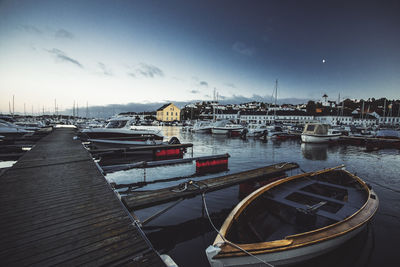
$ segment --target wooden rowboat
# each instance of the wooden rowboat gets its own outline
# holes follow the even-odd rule
[[[283,265],[297,263],[314,257],[337,247],[360,232],[372,218],[377,210],[379,203],[378,198],[372,189],[358,177],[343,169],[343,165],[321,171],[306,173],[282,179],[271,183],[255,191],[240,202],[232,211],[223,224],[212,246],[207,247],[206,253],[211,266],[215,267],[226,266],[245,266],[258,265],[263,261],[273,265]]]

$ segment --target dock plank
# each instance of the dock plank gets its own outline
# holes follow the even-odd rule
[[[122,197],[122,200],[129,210],[139,209],[175,200],[185,197],[191,197],[202,193],[202,189],[206,189],[208,192],[218,190],[224,188],[247,181],[264,177],[276,176],[286,171],[298,168],[298,164],[294,163],[285,162],[246,171],[227,175],[213,178],[206,179],[199,181],[195,184],[187,184],[187,188],[183,191],[180,186],[176,186],[150,191],[135,191],[131,194]],[[199,184],[202,188],[198,188]]]
[[[4,172],[0,177],[0,217],[0,261],[2,265],[13,266],[22,266],[77,265],[96,266],[121,262],[130,263],[139,258],[144,259],[142,263],[135,262],[136,266],[148,266],[147,262],[152,262],[156,266],[165,266],[158,254],[146,240],[140,228],[135,225],[132,217],[124,207],[107,182],[94,162],[91,156],[78,140],[72,140],[76,133],[74,129],[57,129],[50,134],[43,138],[29,151],[24,154],[14,166]]]

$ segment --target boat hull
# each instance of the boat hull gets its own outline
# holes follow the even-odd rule
[[[362,231],[365,227],[365,224],[344,235],[321,242],[307,246],[276,252],[261,254],[257,254],[256,257],[275,266],[293,264],[299,263],[313,258],[320,255],[328,252],[336,248],[352,238]],[[225,258],[219,258],[213,259],[211,253],[206,250],[207,257],[212,267],[233,266],[259,266],[261,262],[255,258],[250,256],[233,257]]]
[[[212,128],[202,128],[194,129],[193,127],[192,132],[197,133],[210,133]]]
[[[137,146],[149,146],[160,145],[164,142],[161,140],[147,140],[143,141],[127,140],[117,140],[97,139],[88,139],[88,141],[92,143],[95,147],[99,149],[106,148],[130,147]]]
[[[211,129],[212,134],[225,134],[225,135],[229,133],[229,132],[233,132],[235,131],[239,132],[244,128],[221,128],[215,127]]]
[[[231,212],[222,226],[213,244],[206,251],[211,266],[251,266],[260,265],[260,259],[273,265],[281,265],[294,264],[310,259],[334,249],[355,236],[362,231],[375,214],[379,205],[379,199],[373,190],[358,177],[345,170],[336,170],[344,165],[313,172],[300,174],[278,180],[256,190],[241,201]],[[229,244],[225,239],[232,241],[239,245],[242,249]],[[241,250],[245,249],[248,253]]]
[[[318,135],[304,134],[304,132],[301,136],[301,138],[302,142],[307,143],[325,143],[337,141],[339,140],[340,134],[330,135]]]

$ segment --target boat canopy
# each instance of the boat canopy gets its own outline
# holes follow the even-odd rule
[[[130,122],[134,120],[132,117],[118,117],[110,119],[108,123],[105,128],[122,128],[130,126]]]
[[[326,124],[314,123],[308,123],[305,128],[303,132],[303,133],[308,134],[313,134],[324,135],[328,134],[329,127],[330,126]]]

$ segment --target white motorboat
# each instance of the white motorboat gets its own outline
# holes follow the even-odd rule
[[[211,131],[213,127],[212,123],[209,121],[197,121],[193,126],[191,129],[192,132],[199,133],[211,133]]]
[[[262,136],[268,132],[267,130],[267,126],[262,124],[250,123],[246,128],[247,131],[246,136],[251,137],[258,137]]]
[[[324,143],[328,142],[337,141],[342,134],[339,132],[330,131],[329,129],[329,125],[325,124],[317,123],[307,123],[301,137],[302,142],[307,143]]]
[[[41,121],[17,121],[19,122],[15,122],[15,125],[19,126],[20,128],[24,128],[25,130],[32,131],[36,131],[44,127],[45,127],[45,123],[44,125]]]
[[[236,124],[226,120],[222,121],[219,121],[215,123],[211,130],[212,133],[215,134],[223,134],[225,135],[229,133],[236,133],[240,134],[240,133],[244,128],[242,125]]]
[[[115,117],[117,118],[110,119],[108,123],[105,128],[96,128],[84,129],[81,131],[83,140],[91,142],[94,146],[98,148],[113,147],[135,146],[156,145],[162,144],[164,137],[158,129],[158,131],[146,129],[137,129],[132,127],[131,124],[135,122],[135,119],[131,117]]]
[[[267,126],[267,132],[268,130],[267,137],[267,138],[271,139],[275,139],[279,137],[279,136],[283,134],[287,134],[287,132],[285,132],[281,126],[277,125],[269,125],[271,126]]]
[[[206,249],[207,257],[212,267],[233,266],[271,266],[295,264],[315,257],[336,248],[362,231],[377,211],[379,203],[378,197],[370,187],[358,177],[344,170],[337,170],[339,167],[298,175],[278,180],[268,184],[252,193],[242,200],[231,212],[223,224],[213,244]]]
[[[26,135],[30,135],[34,133],[33,131],[27,130],[22,127],[20,127],[10,122],[3,120],[0,119],[0,135],[4,137],[3,140],[10,140],[18,138],[20,138]]]

